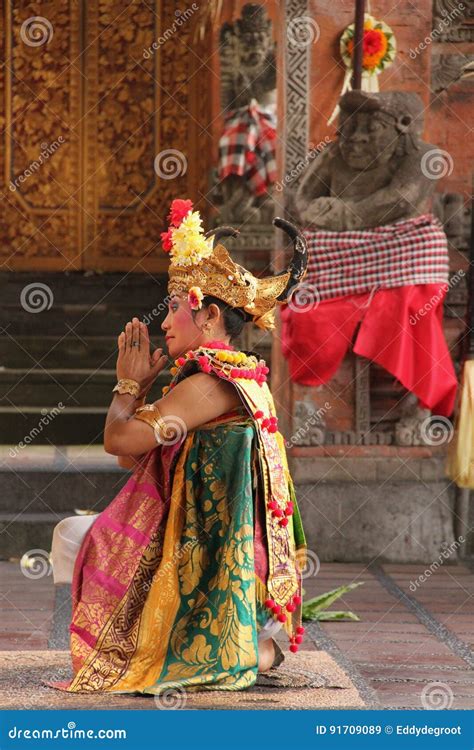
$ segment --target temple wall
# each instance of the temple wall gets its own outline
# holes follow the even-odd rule
[[[274,346],[272,382],[275,378],[274,393],[284,419],[290,463],[310,548],[323,560],[430,561],[440,547],[458,537],[463,524],[455,490],[445,477],[445,447],[345,444],[344,434],[354,429],[354,413],[357,387],[354,355],[349,354],[335,377],[325,386],[310,388],[291,383],[281,352],[277,330]],[[455,19],[442,36],[430,38],[430,33],[449,4],[443,0],[423,0],[415,4],[404,0],[396,5],[382,0],[373,10],[375,17],[385,21],[395,33],[398,49],[396,60],[379,78],[380,89],[418,92],[425,105],[425,140],[448,152],[446,174],[437,184],[437,193],[462,193],[465,203],[470,193],[473,147],[467,136],[472,123],[472,79],[453,83],[459,72],[459,61],[465,62],[474,51],[466,40],[473,33]],[[307,150],[334,138],[337,127],[326,124],[341,92],[345,70],[339,54],[339,38],[344,28],[353,21],[354,2],[331,3],[324,0],[309,0],[308,13],[319,26],[319,37],[310,47],[307,90],[309,94]],[[341,434],[340,444],[292,446],[288,439],[295,430],[295,408],[300,401],[318,408],[328,401],[332,406],[325,416],[328,428]],[[370,409],[373,417],[387,416],[385,427],[396,420],[396,405],[404,390],[380,368],[370,364]],[[459,337],[464,327],[465,289],[458,288],[447,306],[444,324],[446,337],[454,360],[459,365]],[[453,242],[450,247],[450,271],[467,270],[466,243],[462,253]],[[286,83],[281,75],[279,93],[280,119],[283,123]],[[285,142],[279,142],[280,164],[284,165]],[[466,235],[466,223],[458,211],[457,221]],[[301,10],[306,3],[286,3]],[[280,50],[280,66],[283,71],[283,50]]]

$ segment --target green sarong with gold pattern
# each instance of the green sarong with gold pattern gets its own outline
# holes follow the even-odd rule
[[[254,413],[276,414],[267,383],[236,382],[243,406],[189,432],[181,443],[153,448],[107,508],[96,519],[84,539],[74,568],[71,649],[74,677],[70,681],[45,683],[68,692],[162,693],[170,689],[197,690],[242,690],[254,684],[257,676],[259,634],[270,619],[280,620],[294,644],[301,621],[301,604],[291,604],[301,596],[301,570],[305,562],[305,540],[281,433],[264,430]],[[268,507],[272,503],[293,507],[286,524],[280,523],[282,517]],[[172,384],[196,370],[185,365],[175,374]]]

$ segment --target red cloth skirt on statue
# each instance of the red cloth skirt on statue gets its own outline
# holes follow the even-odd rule
[[[457,387],[457,379],[442,327],[443,301],[446,291],[441,284],[419,284],[350,295],[321,302],[312,309],[297,312],[296,305],[282,307],[282,351],[289,364],[290,375],[294,382],[314,386],[327,383],[337,371],[349,347],[357,354],[377,363],[390,373],[408,390],[416,394],[422,407],[429,408],[434,414],[448,416],[453,412]]]

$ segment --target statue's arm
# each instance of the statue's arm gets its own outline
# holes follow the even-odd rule
[[[430,178],[421,171],[420,164],[424,151],[435,148],[430,146],[408,156],[400,163],[395,174],[389,184],[378,190],[368,197],[358,201],[341,201],[345,215],[344,224],[347,229],[360,229],[369,228],[391,223],[405,217],[410,217],[422,212],[424,203],[434,190],[436,180]]]
[[[311,203],[321,197],[330,196],[330,172],[331,146],[328,146],[311,161],[301,180],[296,192],[294,200],[294,204],[301,220],[307,212],[311,213]]]

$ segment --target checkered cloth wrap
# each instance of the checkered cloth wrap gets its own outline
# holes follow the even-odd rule
[[[321,230],[304,230],[308,243],[308,271],[301,287],[315,287],[320,301],[353,294],[363,293],[378,288],[389,288],[411,285],[447,282],[449,269],[447,239],[441,223],[431,214],[425,214],[418,217],[371,229],[338,232]]]
[[[277,176],[276,163],[276,122],[273,115],[260,109],[255,99],[247,106],[239,108],[228,114],[225,120],[224,132],[219,142],[218,178],[221,180],[233,173],[245,177],[251,191],[256,196],[265,194],[276,180]]]

